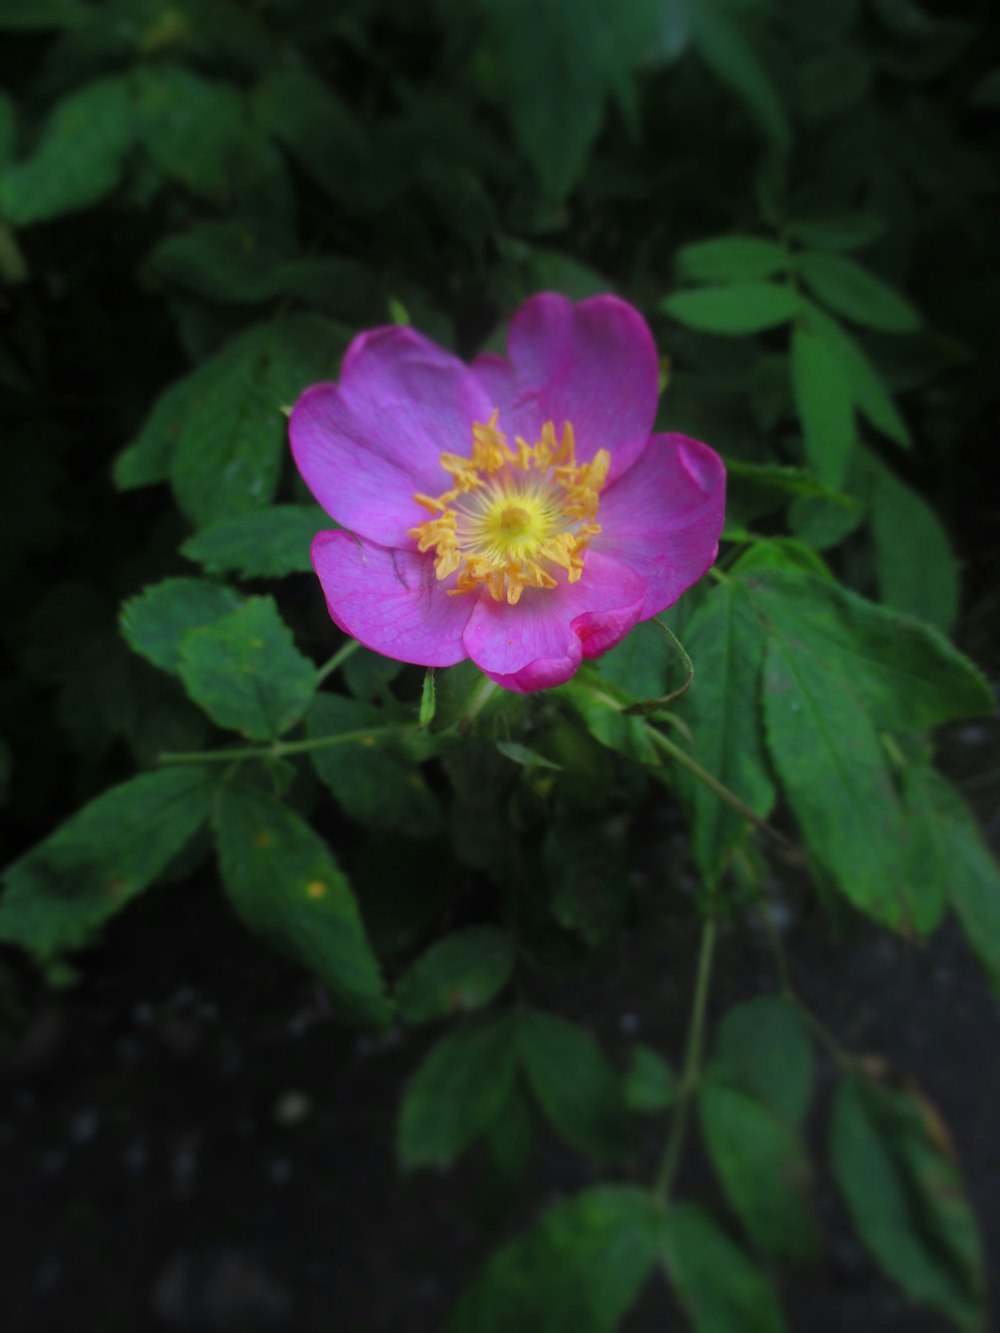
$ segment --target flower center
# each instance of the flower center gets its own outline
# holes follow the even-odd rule
[[[599,450],[590,463],[577,464],[572,426],[567,422],[558,441],[553,422],[547,422],[533,447],[518,436],[514,450],[497,427],[498,413],[495,409],[488,423],[474,423],[471,458],[446,452],[440,455],[441,466],[453,479],[452,487],[435,498],[418,492],[413,498],[434,516],[409,530],[421,552],[435,551],[435,570],[439,581],[457,573],[456,586],[447,590],[452,596],[486,587],[494,600],[517,604],[525,588],[556,588],[555,570],[562,568],[571,584],[581,578],[585,550],[591,538],[601,531],[596,519],[599,495],[611,464],[608,450]]]

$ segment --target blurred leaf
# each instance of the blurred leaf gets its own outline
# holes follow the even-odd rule
[[[632,1111],[654,1113],[665,1109],[675,1102],[678,1091],[678,1080],[670,1064],[655,1050],[639,1043],[633,1049],[629,1067],[624,1078],[623,1093],[626,1105]]]
[[[857,1232],[884,1272],[902,1287],[909,1296],[949,1315],[962,1330],[985,1329],[984,1280],[978,1235],[951,1152],[946,1132],[933,1108],[917,1094],[858,1077],[843,1080],[834,1101],[830,1146],[833,1170]]]
[[[336,527],[333,521],[316,505],[275,505],[222,521],[188,538],[181,546],[181,553],[213,574],[234,572],[244,579],[281,577],[311,570],[310,548],[313,537],[319,529]]]
[[[359,191],[363,200],[367,161],[371,150],[360,124],[329,87],[303,68],[286,68],[269,73],[255,89],[252,96],[253,109],[258,122],[290,152],[323,190],[347,208],[357,208]]]
[[[784,284],[761,282],[741,282],[730,285],[677,291],[662,302],[663,310],[681,323],[706,332],[739,336],[762,331],[788,322],[794,318],[797,306],[794,288]]]
[[[410,1023],[420,1023],[481,1007],[489,1002],[509,980],[514,966],[516,953],[513,938],[505,931],[489,925],[469,928],[441,938],[409,968],[398,983],[395,997],[401,1018]]]
[[[302,818],[268,795],[229,783],[220,790],[215,813],[215,827],[223,885],[233,905],[248,927],[272,945],[287,953],[318,978],[351,1014],[365,1021],[382,1022],[389,1015],[378,964],[370,948],[350,885],[325,843]]]
[[[144,272],[166,284],[184,288],[213,301],[254,304],[268,300],[281,290],[277,275],[280,264],[293,256],[285,229],[261,221],[232,220],[202,222],[186,231],[161,239],[145,262]]]
[[[156,401],[139,434],[116,458],[112,472],[114,483],[119,490],[136,489],[169,480],[172,459],[189,413],[199,394],[202,381],[211,382],[212,368],[210,362],[168,387]]]
[[[715,588],[691,621],[686,631],[687,649],[696,667],[696,678],[686,696],[675,707],[694,735],[694,758],[762,817],[768,814],[774,802],[775,790],[765,752],[759,698],[765,636],[741,588],[729,581]],[[718,878],[729,854],[746,829],[746,820],[711,792],[703,783],[677,766],[674,776],[692,822],[692,851],[699,867],[712,883]]]
[[[180,647],[185,634],[191,629],[213,624],[240,606],[243,600],[233,589],[201,579],[173,578],[149,586],[123,604],[119,620],[121,631],[132,649],[163,670],[177,672],[181,662]]]
[[[839,363],[823,341],[801,324],[796,324],[792,332],[791,353],[792,382],[796,407],[802,426],[807,459],[820,478],[831,487],[843,485],[850,455],[857,443],[850,391]]]
[[[804,1151],[794,1130],[761,1101],[724,1081],[725,1067],[704,1078],[699,1093],[700,1122],[708,1152],[728,1199],[755,1244],[768,1253],[791,1259],[805,1259],[815,1254],[819,1244],[818,1229],[805,1200],[810,1174]]]
[[[834,310],[855,322],[880,331],[902,333],[917,330],[921,322],[919,314],[904,298],[855,262],[840,255],[818,252],[804,251],[795,256],[795,267],[818,298]]]
[[[707,1212],[695,1204],[669,1205],[662,1225],[664,1261],[668,1276],[691,1321],[694,1333],[783,1333],[785,1323],[774,1291],[766,1278],[717,1224]]]
[[[959,610],[960,593],[957,563],[947,533],[931,506],[873,457],[869,461],[874,480],[870,501],[872,529],[876,550],[880,598],[893,609],[923,619],[946,633],[953,625]]]
[[[538,768],[545,768],[558,771],[562,767],[537,751],[517,742],[498,740],[496,746],[499,752],[507,758],[520,766],[531,769]]]
[[[184,415],[171,464],[171,479],[180,507],[196,526],[205,527],[267,505],[275,491],[285,451],[285,419],[281,408],[292,404],[307,385],[328,375],[343,341],[338,327],[315,316],[297,315],[252,326],[229,342],[190,377],[191,396],[179,400]]]
[[[903,772],[903,793],[910,837],[906,847],[907,869],[925,907],[918,925],[929,931],[940,912],[940,896],[945,895],[957,914],[969,944],[981,960],[994,991],[1000,996],[1000,866],[984,841],[976,819],[957,791],[928,765],[908,766]]]
[[[551,913],[562,927],[578,936],[592,949],[605,945],[623,921],[629,899],[628,879],[623,873],[623,829],[618,821],[582,821],[578,815],[552,819],[543,846],[543,858],[551,891]]]
[[[483,1134],[511,1095],[516,1072],[517,1018],[508,1014],[475,1021],[445,1036],[433,1046],[406,1090],[400,1111],[397,1136],[397,1151],[401,1165],[406,1169],[449,1163],[475,1139]]]
[[[969,101],[973,106],[992,109],[1000,107],[1000,66],[990,71],[974,86],[969,95]]]
[[[0,940],[29,949],[39,960],[50,960],[63,951],[87,945],[97,927],[150,885],[208,817],[213,785],[203,766],[172,767],[139,776],[102,793],[4,872],[5,892],[0,900]]]
[[[0,176],[0,211],[10,224],[21,227],[85,209],[100,201],[116,187],[121,178],[125,156],[133,142],[134,120],[125,79],[109,78],[93,83],[59,102],[47,118],[34,153],[21,163],[9,165]]]
[[[510,1097],[488,1127],[487,1141],[492,1161],[504,1184],[514,1186],[520,1182],[528,1165],[537,1138],[536,1114],[522,1079],[515,1079]]]
[[[784,248],[775,241],[751,236],[727,236],[688,245],[680,249],[675,256],[675,263],[679,274],[684,277],[708,283],[745,282],[764,279],[784,272],[788,264],[788,255]]]
[[[764,996],[732,1007],[718,1024],[712,1060],[712,1071],[731,1085],[740,1088],[758,1099],[777,1116],[791,1125],[800,1126],[806,1116],[813,1089],[814,1069],[811,1044],[800,1011],[793,1003],[778,996]]]
[[[314,750],[311,756],[317,773],[350,817],[371,828],[389,829],[413,837],[428,837],[440,832],[443,823],[439,801],[426,783],[417,765],[386,737],[372,738]],[[308,714],[308,734],[313,739],[382,728],[388,720],[379,708],[342,696],[323,692],[314,698]]]
[[[187,631],[181,643],[179,672],[188,694],[217,724],[254,740],[275,739],[297,722],[307,710],[316,688],[316,672],[312,663],[297,650],[290,630],[281,617],[272,597],[253,597],[235,610],[208,625]]]
[[[519,1043],[523,1064],[534,1095],[557,1133],[578,1150],[601,1160],[619,1159],[629,1147],[629,1135],[620,1081],[593,1036],[585,1029],[559,1016],[539,1011],[528,1011],[519,1018]]]
[[[806,246],[820,250],[847,251],[865,247],[882,236],[885,230],[885,223],[880,218],[860,213],[844,212],[802,217],[786,223],[786,230],[792,238]]]
[[[387,686],[403,671],[403,664],[393,659],[386,658],[361,646],[343,665],[343,675],[347,686],[358,699],[369,702],[387,692]]]
[[[830,354],[838,361],[840,373],[844,378],[852,401],[859,411],[875,426],[896,443],[909,448],[912,442],[907,425],[900,415],[880,375],[857,341],[836,321],[811,302],[802,300],[804,327],[816,334],[825,344]]]
[[[727,484],[727,523],[743,528],[760,516],[773,513],[796,497],[822,498],[848,509],[858,508],[857,501],[844,493],[834,490],[821,481],[810,470],[771,463],[752,463],[734,458],[726,458]]]
[[[532,1228],[494,1254],[482,1272],[465,1291],[447,1325],[447,1333],[507,1333],[518,1328],[546,1333],[613,1333],[633,1303],[652,1268],[657,1248],[660,1218],[659,1207],[648,1192],[632,1186],[604,1185],[585,1191],[547,1210]]]
[[[791,133],[786,114],[772,79],[759,58],[745,31],[716,0],[693,0],[688,12],[693,42],[700,56],[720,81],[724,84],[744,103],[761,130],[779,154],[787,153],[791,145]]]
[[[0,30],[27,31],[77,27],[86,25],[94,20],[93,8],[81,0],[0,0]]]

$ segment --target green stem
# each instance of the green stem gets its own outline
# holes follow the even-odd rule
[[[696,977],[695,988],[678,1098],[654,1191],[657,1197],[665,1202],[670,1192],[679,1163],[685,1137],[691,1102],[700,1078],[705,1023],[716,932],[715,919],[709,916],[704,920]]]
[[[316,685],[320,684],[332,674],[362,646],[357,640],[350,639],[321,667],[317,670]]]
[[[466,725],[471,725],[495,692],[500,688],[497,683],[485,676],[483,681],[473,696],[468,709],[463,715],[461,721]]]
[[[793,850],[793,844],[752,809],[679,746],[654,727],[647,724],[647,733],[653,743],[691,773],[719,798],[762,831],[789,850]]]
[[[253,758],[279,758],[348,743],[373,743],[376,738],[391,735],[397,736],[416,729],[412,724],[404,726],[376,727],[333,735],[288,742],[277,740],[268,746],[235,748],[201,751],[161,753],[158,762],[166,764],[209,762],[223,762]]]

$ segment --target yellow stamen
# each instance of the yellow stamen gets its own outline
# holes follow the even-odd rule
[[[434,516],[409,530],[422,553],[434,550],[434,568],[439,581],[457,575],[450,596],[485,589],[495,601],[516,605],[527,589],[552,589],[559,585],[554,570],[562,569],[571,584],[582,576],[586,546],[602,530],[596,520],[600,493],[608,476],[611,455],[602,448],[589,463],[577,464],[572,424],[565,422],[558,438],[554,422],[546,422],[534,446],[518,436],[513,450],[498,425],[499,410],[494,410],[487,423],[475,422],[470,457],[444,452],[440,456],[441,467],[453,480],[453,487],[436,497],[416,492],[414,500]]]

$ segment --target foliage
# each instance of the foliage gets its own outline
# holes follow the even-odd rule
[[[5,446],[0,577],[10,608],[3,634],[27,709],[5,680],[1,787],[11,825],[0,934],[63,984],[134,897],[185,873],[218,886],[248,928],[318,979],[339,1019],[367,1028],[439,1026],[401,1101],[395,1147],[408,1171],[483,1152],[516,1185],[542,1132],[592,1160],[591,1185],[543,1209],[454,1299],[450,1330],[614,1330],[658,1272],[699,1333],[785,1328],[772,1267],[815,1259],[825,1242],[814,1199],[817,1175],[835,1179],[858,1237],[885,1278],[965,1331],[986,1327],[980,1246],[946,1131],[922,1092],[864,1052],[846,1051],[804,1007],[779,948],[774,993],[743,998],[708,1024],[715,923],[767,919],[773,875],[808,866],[813,896],[839,935],[876,927],[924,939],[952,912],[1000,995],[1000,873],[960,792],[933,764],[934,729],[989,713],[993,698],[981,672],[949,638],[964,605],[966,447],[995,408],[997,87],[978,17],[944,18],[908,2],[785,7],[768,0],[543,0],[234,4],[214,0],[0,0],[0,383]],[[501,692],[469,665],[428,673],[377,658],[331,626],[308,562],[312,535],[332,525],[291,473],[285,412],[310,382],[333,377],[351,336],[385,322],[410,322],[464,355],[502,347],[502,320],[540,289],[621,292],[645,312],[665,353],[659,427],[705,439],[727,456],[730,498],[720,563],[659,625],[647,624],[561,689],[526,698]],[[686,1051],[616,1050],[554,1007],[544,977],[601,967],[633,930],[636,880],[656,862],[646,840],[651,810],[682,810],[699,887],[690,899],[663,887],[656,905],[667,923],[704,923]],[[679,1196],[677,1164],[695,1127],[723,1206]],[[638,1183],[637,1144],[663,1129],[662,1165],[651,1190]]]

